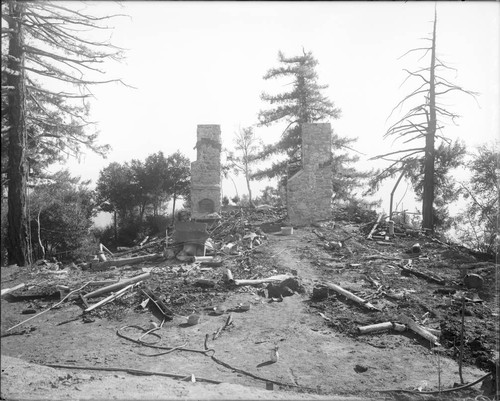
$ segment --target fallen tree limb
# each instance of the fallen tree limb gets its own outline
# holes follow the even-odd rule
[[[234,284],[239,286],[252,285],[264,284],[265,283],[280,282],[292,277],[294,276],[292,276],[287,274],[283,274],[281,275],[277,275],[262,279],[254,279],[252,280],[250,279],[234,280]]]
[[[43,314],[53,309],[64,302],[67,299],[75,293],[80,291],[87,286],[90,282],[88,282],[78,289],[73,291],[69,293],[59,302],[47,309],[23,321],[17,324],[6,330],[7,332]]]
[[[151,272],[149,272],[119,282],[99,289],[84,295],[84,298],[87,299],[99,296],[125,287],[130,284],[138,282],[146,279],[150,277]]]
[[[124,251],[118,252],[117,252],[113,255],[116,257],[124,256],[131,253],[147,249],[154,246],[159,244],[164,239],[158,239],[153,241],[152,241],[147,244],[143,246],[139,246],[128,249]]]
[[[3,297],[3,296],[8,294],[19,289],[23,288],[25,285],[26,284],[22,283],[18,285],[17,286],[5,289],[2,289],[1,292],[0,296]]]
[[[43,364],[46,366],[54,368],[71,369],[87,370],[102,371],[116,371],[123,372],[136,375],[154,375],[159,376],[168,377],[181,380],[186,378],[186,374],[182,375],[170,373],[162,372],[148,371],[136,369],[117,367],[104,367],[84,366],[74,365],[52,364]],[[196,376],[196,380],[201,382],[205,382],[215,384],[222,384],[223,382],[218,381],[210,379],[203,378]]]
[[[411,268],[406,267],[399,264],[398,263],[398,267],[402,269],[404,273],[405,272],[409,274],[413,274],[413,275],[438,284],[443,285],[445,284],[445,280],[425,273],[420,272]]]
[[[326,286],[331,289],[351,300],[371,310],[379,310],[379,309],[375,307],[375,306],[361,298],[337,285],[332,283],[325,283]]]
[[[149,254],[151,255],[138,256],[130,258],[124,259],[120,259],[112,260],[101,262],[93,262],[90,267],[93,270],[100,270],[108,267],[113,266],[117,267],[127,265],[131,265],[144,262],[153,260],[163,256],[161,254]]]
[[[126,292],[128,290],[139,284],[141,282],[137,282],[129,285],[124,288],[123,288],[116,293],[111,295],[95,304],[90,306],[86,309],[85,308],[85,312],[89,312],[99,307],[116,299],[124,295]]]
[[[429,340],[432,344],[440,346],[440,344],[437,337],[421,326],[420,326],[410,318],[406,316],[402,315],[399,320],[403,323],[411,330],[425,339]]]

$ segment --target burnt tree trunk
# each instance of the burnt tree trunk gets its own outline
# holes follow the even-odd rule
[[[436,31],[437,15],[435,15],[433,30],[431,54],[430,79],[429,100],[429,108],[428,123],[425,144],[424,169],[423,200],[422,208],[423,228],[432,232],[434,228],[433,215],[434,193],[434,180],[435,158],[435,136],[437,123],[436,118],[436,102],[435,73],[436,56],[435,52],[436,46]]]
[[[26,165],[26,160],[25,93],[23,35],[20,22],[23,17],[24,3],[12,1],[9,4],[9,16],[8,21],[10,33],[9,47],[8,72],[7,84],[10,89],[8,93],[8,114],[10,126],[9,134],[8,161],[8,234],[7,246],[8,250],[8,263],[25,266],[27,262],[28,245],[27,236],[26,195],[26,180],[27,176]]]

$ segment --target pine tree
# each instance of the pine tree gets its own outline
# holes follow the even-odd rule
[[[318,77],[315,68],[318,64],[312,53],[304,50],[301,56],[287,57],[280,51],[278,55],[280,66],[269,70],[264,76],[265,80],[280,78],[289,78],[293,80],[291,84],[292,89],[288,92],[272,95],[263,93],[260,98],[270,104],[271,108],[259,112],[259,121],[261,126],[268,126],[280,122],[286,122],[287,125],[279,141],[275,144],[266,146],[258,155],[258,159],[265,160],[274,155],[285,154],[287,158],[282,161],[273,163],[272,167],[257,171],[252,178],[260,179],[266,177],[270,178],[287,176],[287,166],[294,164],[300,164],[301,158],[301,124],[323,121],[330,119],[336,119],[340,117],[340,109],[335,107],[333,103],[321,92],[329,86],[318,84]]]
[[[106,41],[88,39],[84,37],[85,30],[93,29],[98,30],[109,29],[102,23],[115,16],[95,17],[64,3],[41,1],[24,1],[10,0],[2,3],[2,19],[7,22],[7,27],[2,27],[2,94],[7,93],[6,105],[2,100],[2,145],[7,144],[8,214],[8,263],[23,266],[28,262],[26,199],[26,183],[30,167],[35,166],[39,163],[48,163],[58,158],[62,154],[77,155],[83,146],[103,154],[107,148],[96,144],[97,134],[88,132],[85,128],[91,123],[87,120],[89,108],[85,100],[91,96],[89,85],[120,80],[100,80],[95,78],[95,74],[105,73],[95,66],[108,59],[119,59],[121,51]],[[61,85],[69,89],[61,89]]]

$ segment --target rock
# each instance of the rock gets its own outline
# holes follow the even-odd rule
[[[330,294],[329,290],[327,287],[323,286],[315,286],[312,291],[311,300],[316,301],[321,301],[327,299]]]
[[[194,286],[202,288],[211,288],[215,287],[216,283],[212,280],[204,279],[199,279],[195,281]]]
[[[190,325],[194,325],[199,324],[201,316],[195,313],[188,317],[187,324]]]
[[[366,372],[368,369],[368,367],[361,365],[357,364],[354,368],[355,372],[360,373]]]
[[[476,289],[482,288],[482,287],[484,283],[484,279],[480,276],[477,274],[468,274],[463,278],[464,283],[467,288],[478,288]]]
[[[268,297],[271,298],[279,298],[280,296],[285,297],[294,295],[294,291],[288,287],[281,284],[269,284],[267,287],[268,293]]]

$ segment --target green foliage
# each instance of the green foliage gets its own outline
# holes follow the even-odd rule
[[[356,199],[356,195],[355,191],[365,186],[367,180],[372,177],[374,171],[358,171],[352,164],[358,161],[360,157],[351,155],[347,152],[340,152],[344,149],[351,149],[349,146],[358,140],[354,138],[341,137],[334,133],[332,136],[332,150],[333,155],[332,159],[333,181],[332,180],[334,196],[333,200],[337,203]]]
[[[331,118],[336,119],[340,117],[340,109],[334,107],[333,103],[322,94],[322,90],[327,89],[328,85],[321,85],[317,83],[318,78],[315,68],[318,63],[311,53],[304,50],[301,56],[285,57],[282,52],[278,52],[278,58],[281,65],[279,67],[270,69],[264,76],[265,80],[280,78],[291,79],[291,91],[273,95],[263,93],[260,98],[273,107],[259,112],[259,121],[262,126],[268,126],[283,121],[287,126],[280,139],[276,144],[265,146],[258,156],[259,159],[264,160],[275,155],[286,155],[287,159],[281,162],[274,163],[270,168],[259,170],[252,177],[256,179],[279,177],[287,174],[287,163],[299,162],[301,158],[301,123],[324,121]]]
[[[458,200],[460,192],[452,174],[452,170],[461,166],[466,154],[466,148],[462,141],[457,140],[451,144],[441,142],[435,150],[434,196],[433,217],[435,226],[442,230],[446,230],[450,228],[452,224],[448,209],[449,204]],[[423,200],[424,170],[424,158],[420,158],[411,164],[412,168],[408,170],[408,175],[413,185],[414,190],[418,200]]]
[[[492,254],[498,253],[499,240],[498,225],[500,218],[500,152],[498,144],[492,146],[484,145],[480,146],[467,165],[472,174],[468,183],[462,186],[462,193],[467,202],[466,210],[460,214],[454,225],[459,233],[459,237],[466,246],[484,252]]]
[[[112,242],[116,245],[129,245],[142,236],[151,235],[165,231],[167,223],[162,217],[168,200],[188,196],[190,187],[190,160],[178,151],[166,157],[161,151],[147,157],[145,161],[135,160],[121,164],[116,162],[109,165],[101,171],[97,184],[97,200],[100,210],[114,213],[118,230],[114,234],[114,238]]]
[[[28,199],[32,244],[35,256],[40,257],[55,256],[62,260],[69,260],[79,257],[78,250],[93,241],[89,231],[92,224],[92,218],[95,214],[96,208],[94,194],[88,187],[89,182],[80,182],[79,177],[72,177],[66,169],[54,174],[48,183],[36,186],[31,192]]]

